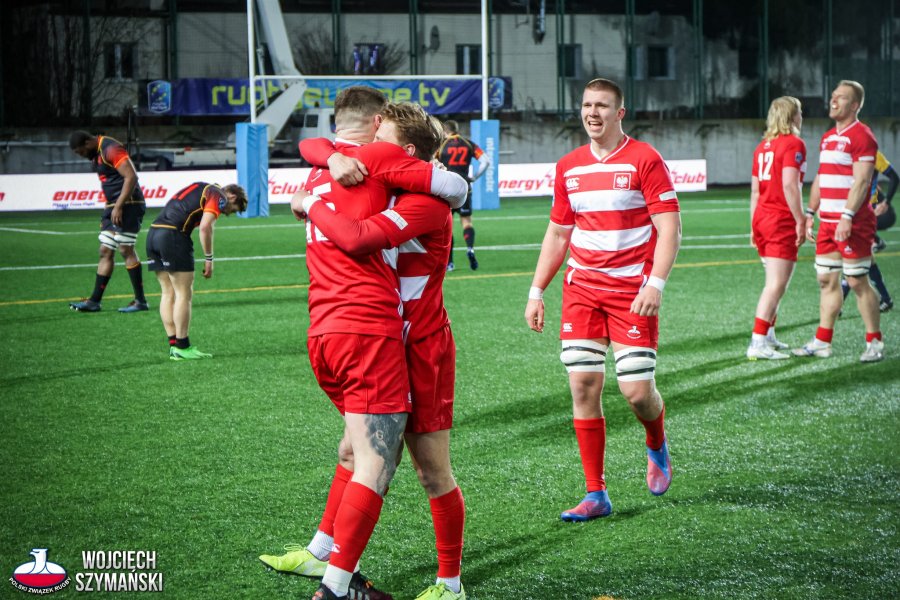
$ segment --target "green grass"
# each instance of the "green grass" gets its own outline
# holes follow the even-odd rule
[[[669,493],[656,499],[646,490],[643,433],[615,386],[611,364],[604,405],[608,424],[607,474],[614,515],[588,524],[562,524],[558,512],[577,503],[584,491],[564,370],[558,360],[559,277],[547,292],[548,328],[542,336],[527,330],[522,314],[550,203],[546,200],[505,201],[501,211],[475,214],[481,269],[469,272],[462,252],[444,287],[459,352],[453,466],[468,503],[463,579],[472,600],[700,598],[889,598],[900,593],[898,416],[900,385],[897,313],[883,317],[888,359],[876,365],[859,365],[863,326],[852,301],[837,326],[833,359],[752,363],[743,358],[763,277],[755,251],[746,242],[747,230],[746,189],[682,196],[685,244],[664,296],[658,382],[666,402],[675,478]],[[131,297],[128,279],[118,266],[99,314],[73,314],[66,303],[88,294],[93,283],[98,212],[0,215],[0,386],[3,404],[0,456],[4,468],[0,509],[0,570],[10,575],[34,547],[43,547],[73,575],[82,570],[82,549],[153,549],[165,578],[165,596],[173,598],[309,598],[316,587],[312,581],[265,571],[255,557],[291,542],[307,543],[318,522],[335,459],[341,422],[312,377],[305,350],[306,312],[305,230],[279,206],[268,220],[223,219],[217,228],[215,277],[197,281],[191,339],[215,359],[177,364],[167,360],[165,335],[155,311],[133,315],[115,313]],[[400,600],[411,599],[433,579],[436,565],[428,502],[405,458],[363,561],[364,572]],[[796,346],[811,337],[817,322],[818,291],[807,244],[778,319],[779,337]],[[900,234],[894,229],[878,259],[889,285],[900,294]],[[10,266],[89,265],[43,270],[9,270]],[[151,305],[158,303],[158,284],[147,278]],[[3,582],[0,597],[25,597]],[[61,235],[16,232],[10,229],[65,232]]]

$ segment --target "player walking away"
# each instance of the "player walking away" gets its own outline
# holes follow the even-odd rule
[[[879,252],[886,247],[886,243],[877,233],[893,226],[896,221],[896,215],[891,202],[900,182],[900,177],[882,152],[878,151],[876,155],[875,168],[870,194],[870,199],[876,218],[876,234],[873,249],[872,263],[869,273],[869,278],[880,296],[879,312],[883,313],[890,311],[893,307],[892,297],[886,286],[880,268],[876,263],[874,254]],[[841,284],[844,301],[849,293],[850,287],[846,279],[842,277]],[[888,181],[886,190],[881,190],[878,179],[878,174],[884,175]]]
[[[564,156],[557,164],[553,205],[525,310],[525,321],[533,331],[543,332],[544,322],[543,292],[558,271],[568,251],[570,256],[564,278],[561,333],[562,351],[560,358],[567,370],[573,401],[574,425],[588,492],[580,504],[560,514],[563,521],[584,521],[609,515],[612,510],[604,479],[605,427],[601,398],[607,349],[612,345],[619,388],[645,429],[648,460],[647,483],[652,494],[663,495],[671,485],[672,471],[664,423],[665,408],[654,379],[658,333],[658,315],[663,290],[679,249],[681,226],[678,201],[669,172],[660,154],[651,146],[625,135],[621,126],[625,113],[622,89],[609,79],[594,79],[584,89],[580,118],[591,142]]]
[[[775,99],[770,105],[764,137],[754,152],[751,182],[751,241],[756,247],[764,265],[766,282],[757,305],[751,341],[746,353],[748,359],[788,359],[789,355],[779,351],[788,347],[775,338],[774,327],[779,304],[788,286],[796,264],[799,246],[805,241],[806,221],[802,205],[802,183],[806,168],[806,146],[799,136],[802,123],[802,108],[799,100],[788,95]]]
[[[260,556],[260,560],[276,569],[323,579],[315,598],[340,598],[347,595],[372,600],[391,597],[377,590],[355,569],[379,516],[386,488],[394,473],[411,404],[402,335],[401,298],[394,269],[396,253],[349,257],[308,221],[307,226],[307,264],[310,274],[309,300],[310,318],[308,349],[313,371],[320,385],[344,417],[346,431],[339,447],[339,460],[319,529],[306,551],[291,552],[281,557]],[[439,194],[447,193],[461,203],[467,190],[464,179],[410,156],[393,144],[362,144],[373,140],[386,100],[378,90],[357,86],[343,90],[334,103],[338,132],[337,149],[353,157],[369,177],[351,189],[344,188],[327,170],[313,168],[304,190],[318,195],[348,217],[363,220],[386,209],[394,188]],[[326,568],[307,559],[329,560]],[[299,193],[291,203],[299,212]]]
[[[183,360],[209,358],[213,355],[200,351],[190,343],[189,331],[192,309],[192,296],[195,266],[192,233],[198,227],[201,245],[204,253],[203,277],[208,279],[213,276],[214,256],[214,226],[220,214],[228,215],[246,210],[247,200],[245,190],[234,184],[221,187],[201,181],[193,183],[176,193],[167,203],[150,228],[146,248],[149,270],[155,273],[162,290],[159,313],[168,338],[170,360]]]
[[[393,207],[364,221],[349,218],[311,196],[304,201],[303,208],[315,227],[344,251],[354,255],[371,253],[394,247],[398,249],[397,273],[403,302],[404,336],[413,406],[404,437],[420,481],[429,497],[439,566],[436,581],[418,596],[416,600],[463,600],[466,596],[460,579],[465,515],[464,499],[452,472],[450,457],[450,429],[452,425],[455,372],[455,345],[443,301],[442,288],[452,237],[452,216],[449,204],[431,196],[403,193]],[[408,153],[426,161],[433,156],[443,137],[440,123],[414,103],[389,104],[383,112],[384,119],[376,135],[376,141],[385,141],[403,147]]]
[[[489,156],[475,143],[459,134],[459,124],[453,120],[449,120],[443,123],[445,138],[438,152],[438,157],[441,163],[445,165],[447,169],[460,175],[472,183],[482,176],[490,166]],[[465,204],[452,212],[458,213],[463,230],[463,235],[467,248],[467,256],[472,270],[476,270],[479,266],[475,254],[475,230],[472,224],[472,191],[470,185]],[[472,178],[469,174],[473,158],[479,162],[479,169]],[[452,271],[455,267],[452,257],[453,246],[451,242],[451,252],[447,267],[447,271]]]
[[[116,250],[123,256],[135,295],[134,299],[127,306],[120,308],[118,312],[129,313],[149,310],[144,292],[140,259],[134,249],[146,207],[135,169],[125,148],[116,140],[107,136],[93,136],[84,131],[74,131],[70,137],[70,148],[78,155],[91,161],[92,170],[98,174],[106,201],[105,209],[101,217],[99,259],[94,289],[89,299],[70,303],[70,308],[80,312],[97,312],[101,310],[101,300],[113,272]]]
[[[857,82],[845,80],[839,83],[831,95],[829,117],[835,121],[835,126],[823,135],[820,145],[820,167],[811,188],[807,224],[807,239],[817,242],[815,264],[820,290],[820,323],[814,338],[802,347],[794,350],[795,356],[831,357],[834,325],[842,305],[840,274],[844,274],[857,297],[857,305],[865,325],[866,350],[860,357],[860,362],[876,362],[882,360],[884,346],[880,329],[880,316],[877,296],[868,279],[876,227],[876,217],[868,199],[878,144],[870,129],[857,119],[864,102],[864,87]],[[817,237],[813,237],[815,211],[819,212],[820,224]]]

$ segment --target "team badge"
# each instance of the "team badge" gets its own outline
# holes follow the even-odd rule
[[[70,581],[65,569],[58,564],[47,561],[47,548],[33,548],[30,553],[35,559],[31,561],[20,565],[14,570],[13,575],[10,579],[10,583],[17,589],[31,593],[40,594],[50,594],[65,588]]]
[[[801,152],[797,152],[795,155],[795,160],[798,164],[803,163],[803,156]]]
[[[620,190],[627,190],[631,188],[631,173],[615,173],[613,183],[613,189]]]
[[[172,90],[170,82],[163,80],[156,80],[148,83],[147,88],[148,107],[151,112],[159,114],[165,113],[170,111],[172,107]]]
[[[638,329],[636,325],[632,325],[632,326],[626,333],[627,337],[631,339],[639,339],[642,334]]]
[[[566,187],[568,191],[576,190],[579,186],[579,177],[571,177],[566,179]]]

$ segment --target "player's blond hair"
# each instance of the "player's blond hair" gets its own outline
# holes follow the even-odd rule
[[[384,94],[378,90],[365,86],[351,86],[344,89],[337,95],[334,105],[335,122],[338,129],[352,128],[367,125],[373,117],[381,113],[388,101]]]
[[[388,103],[381,113],[385,122],[391,122],[395,124],[397,136],[402,143],[414,145],[416,149],[415,156],[426,161],[430,160],[440,146],[443,140],[443,128],[440,122],[435,118],[430,116],[420,105],[408,102]]]
[[[836,87],[847,86],[853,90],[854,97],[854,101],[858,103],[859,105],[857,112],[863,108],[865,94],[864,87],[859,82],[852,80],[841,80]]]
[[[765,140],[771,140],[781,135],[786,135],[791,134],[799,136],[800,132],[794,123],[794,119],[801,110],[802,106],[800,100],[794,97],[788,96],[782,96],[772,101],[769,108],[766,123],[766,129],[763,138]]]
[[[624,104],[624,95],[620,86],[611,80],[603,78],[595,78],[587,83],[585,86],[585,91],[589,89],[593,91],[605,91],[613,93],[616,98],[616,105],[615,107],[617,110],[623,108]]]

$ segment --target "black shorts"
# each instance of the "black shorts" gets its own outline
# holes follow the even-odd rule
[[[146,250],[148,269],[153,272],[159,271],[172,272],[194,272],[195,268],[193,248],[193,243],[191,237],[182,233],[178,230],[151,226],[147,236]]]
[[[144,215],[146,211],[146,205],[142,203],[123,204],[122,222],[122,226],[117,226],[112,223],[111,215],[114,205],[107,204],[101,218],[101,231],[108,231],[130,233],[135,234],[139,233]]]
[[[880,231],[886,230],[892,227],[896,221],[896,214],[893,205],[888,205],[888,210],[884,213],[878,216],[877,217],[877,230]]]
[[[452,209],[452,213],[458,213],[462,217],[468,217],[472,215],[472,189],[471,185],[469,185],[467,197],[465,202],[460,208],[456,209]]]

